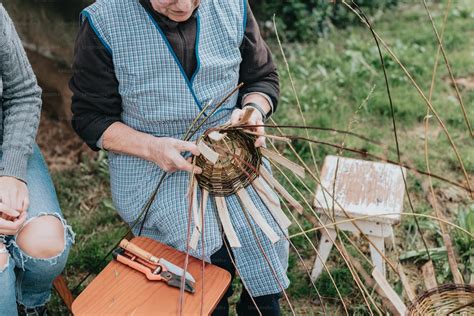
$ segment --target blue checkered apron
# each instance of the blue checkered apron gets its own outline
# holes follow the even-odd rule
[[[217,103],[238,84],[241,56],[239,48],[245,32],[247,0],[203,0],[197,12],[197,30],[196,53],[198,64],[195,74],[188,80],[181,65],[160,28],[137,0],[104,0],[96,2],[83,11],[82,20],[87,19],[105,47],[112,56],[121,94],[123,111],[121,117],[125,124],[137,130],[159,137],[182,138],[188,127],[201,110],[203,105],[212,100]],[[290,284],[286,274],[288,259],[288,244],[281,230],[251,185],[247,190],[256,206],[276,233],[282,238],[273,245],[257,225],[249,218],[270,263],[265,260],[237,198],[233,195],[226,198],[231,220],[242,247],[232,249],[239,272],[252,296],[266,295],[281,292],[281,284],[285,289]],[[161,187],[147,217],[142,235],[158,240],[182,251],[186,248],[188,217],[188,200],[186,196],[189,182],[189,174],[185,172],[175,172],[168,176]],[[130,225],[134,223],[162,174],[162,170],[154,163],[139,158],[110,152],[109,156],[112,196],[116,209],[125,222]],[[205,212],[204,231],[204,251],[206,260],[222,246],[222,233],[214,200],[210,198]],[[235,94],[207,122],[196,135],[202,134],[206,129],[220,125],[228,120],[238,100]],[[191,251],[191,255],[200,258],[202,253],[202,239],[196,250]]]

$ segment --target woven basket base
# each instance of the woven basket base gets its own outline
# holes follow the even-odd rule
[[[426,292],[419,296],[415,302],[409,307],[407,315],[413,316],[436,315],[474,315],[474,287],[470,285],[447,284]]]

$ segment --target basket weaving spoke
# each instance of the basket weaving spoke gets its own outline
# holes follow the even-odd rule
[[[266,187],[264,181],[260,176],[253,181],[252,185],[260,197],[269,209],[275,218],[279,225],[283,228],[288,228],[291,224],[291,222],[282,210],[277,196]]]
[[[203,228],[204,224],[202,220],[205,216],[208,201],[209,193],[206,189],[202,189],[201,194],[202,192],[201,201],[201,202],[199,206],[199,210],[196,218],[195,219],[195,225],[192,236],[191,237],[190,243],[190,247],[195,250],[197,247],[199,239],[201,236],[203,232]]]
[[[217,196],[215,197],[219,218],[222,224],[224,232],[231,247],[234,248],[240,248],[241,246],[240,242],[234,229],[231,221],[226,203],[225,198]]]
[[[275,232],[268,224],[252,201],[246,190],[243,189],[236,192],[242,204],[253,218],[255,222],[262,230],[269,239],[273,243],[277,242],[280,238]]]

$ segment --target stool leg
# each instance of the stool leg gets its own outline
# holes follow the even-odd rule
[[[71,292],[68,287],[66,282],[63,276],[59,275],[54,281],[53,284],[58,294],[61,298],[68,309],[70,312],[71,310],[72,304],[74,300],[74,298]]]
[[[384,256],[385,254],[384,237],[372,236],[368,235],[369,240],[374,244],[370,244],[370,249],[372,261],[375,267],[381,272],[384,277],[386,276],[385,270],[385,261],[382,255],[378,252],[380,251]],[[379,251],[377,251],[378,248]]]
[[[314,282],[318,278],[324,267],[324,265],[327,260],[331,250],[334,242],[337,237],[337,232],[332,229],[327,229],[327,233],[324,229],[322,233],[318,248],[319,256],[316,258],[314,266],[312,271],[311,278]]]

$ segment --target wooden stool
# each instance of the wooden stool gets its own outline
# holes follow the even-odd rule
[[[74,297],[71,291],[68,286],[66,281],[63,275],[61,274],[54,280],[53,285],[57,293],[69,311],[72,312],[72,304],[74,300]],[[131,240],[134,236],[130,231],[126,237],[127,240]]]
[[[385,262],[382,256],[376,249],[384,254],[384,239],[393,236],[392,225],[399,222],[403,206],[404,191],[404,183],[402,173],[399,166],[391,164],[372,162],[333,156],[326,156],[321,174],[321,185],[318,186],[314,203],[317,212],[321,214],[321,220],[323,224],[329,224],[333,222],[326,214],[331,215],[333,211],[333,189],[335,202],[334,211],[335,222],[343,222],[336,225],[340,229],[358,234],[360,232],[344,213],[343,208],[351,218],[371,216],[363,219],[356,220],[356,224],[374,245],[370,244],[371,257],[375,267],[385,276]],[[321,229],[322,234],[319,244],[319,255],[316,259],[311,277],[315,281],[322,271],[337,235],[336,231],[334,226],[328,225],[327,230]],[[334,181],[337,166],[336,184],[334,189]]]
[[[74,302],[72,306],[73,314],[78,316],[89,315],[178,315],[179,301],[179,289],[168,286],[165,282],[155,281],[148,281],[143,274],[124,265],[114,260],[99,274]],[[204,284],[201,273],[202,261],[189,256],[188,272],[192,274],[196,281],[195,286],[196,292],[193,294],[185,292],[182,315],[200,315],[202,305],[203,315],[210,315],[223,296],[230,284],[231,278],[230,273],[216,266],[206,263],[204,271]],[[135,237],[131,242],[160,258],[164,258],[170,262],[181,267],[184,267],[185,254],[150,239],[142,237]],[[201,294],[204,293],[203,304],[201,302]]]
[[[58,294],[63,302],[65,304],[69,311],[71,311],[72,304],[74,300],[74,298],[71,292],[68,287],[67,283],[62,274],[61,274],[54,280],[53,285]]]

